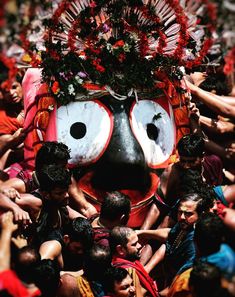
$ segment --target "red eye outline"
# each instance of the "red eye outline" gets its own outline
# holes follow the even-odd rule
[[[139,101],[139,102],[144,101],[152,101],[156,103],[162,108],[165,110],[169,117],[169,120],[174,124],[173,115],[173,111],[171,109],[170,111],[170,106],[169,102],[166,98],[166,97],[163,96],[161,97],[149,100],[144,100],[146,99],[140,100]],[[150,168],[155,169],[160,168],[164,168],[168,166],[169,165],[170,157],[174,151],[175,150],[176,142],[176,129],[175,125],[174,125],[173,130],[174,139],[172,147],[172,150],[167,154],[169,155],[167,159],[166,159],[162,162],[161,163],[153,164],[148,161],[147,160],[147,156],[146,159],[147,163]],[[132,106],[131,106],[129,118],[132,131],[143,150],[145,154],[145,150],[143,149],[143,145],[140,141],[140,137],[137,134],[134,128],[133,122],[132,118],[133,110],[137,103],[135,102],[133,102]]]
[[[95,158],[91,159],[93,158],[89,157],[90,160],[84,160],[76,162],[76,165],[74,159],[76,159],[73,155],[72,158],[71,158],[73,162],[69,161],[69,166],[70,168],[78,166],[87,166],[91,164],[95,163],[99,160],[106,150],[109,144],[113,131],[114,123],[114,119],[113,114],[107,106],[103,104],[100,100],[96,99],[95,100],[85,101],[76,102],[72,102],[72,104],[76,103],[79,105],[80,102],[81,103],[89,103],[87,102],[95,103],[99,106],[104,110],[106,111],[109,119],[110,124],[110,128],[109,130],[107,139],[106,139],[104,147],[102,149]],[[58,108],[57,113],[57,117],[61,117],[58,114],[58,112],[60,108]],[[59,132],[57,129],[57,138],[59,133]],[[67,143],[66,144],[69,148],[69,143]],[[68,107],[70,105],[67,105],[67,109]],[[92,142],[90,144],[92,147]],[[79,106],[76,107],[79,109]],[[59,129],[58,125],[57,128],[58,129]],[[57,141],[61,141],[60,139]],[[95,113],[94,116],[95,118]]]

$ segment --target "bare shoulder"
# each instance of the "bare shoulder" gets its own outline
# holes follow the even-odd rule
[[[20,193],[24,193],[25,191],[25,183],[20,178],[14,177],[16,178],[10,178],[10,179],[6,181],[1,184],[1,189],[10,188],[10,187],[15,189]]]
[[[78,297],[80,296],[77,283],[77,278],[73,276],[68,273],[66,273],[61,276],[61,284],[59,288],[57,296],[60,297]]]

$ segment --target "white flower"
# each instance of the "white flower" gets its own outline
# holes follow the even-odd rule
[[[107,42],[106,47],[109,52],[112,52],[113,49],[111,44],[109,42],[108,44]]]
[[[76,75],[75,78],[78,83],[81,84],[83,83],[83,81],[80,76]]]
[[[71,95],[75,95],[75,90],[73,85],[71,83],[68,87],[69,94]]]
[[[126,52],[130,52],[130,50],[131,46],[129,44],[125,43],[123,47],[123,50]]]

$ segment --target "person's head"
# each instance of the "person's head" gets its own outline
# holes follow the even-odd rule
[[[111,255],[110,250],[109,248],[101,245],[95,244],[90,248],[90,249],[86,251],[84,258],[84,265],[83,267],[84,273],[88,280],[98,281],[103,280],[105,272],[107,271],[107,269],[111,267],[111,263],[112,259]]]
[[[0,65],[0,69],[1,73],[0,78],[0,98],[6,103],[11,105],[20,103],[23,99],[23,92],[21,83],[23,78],[22,73],[18,72],[15,77],[14,79],[8,80],[7,73],[10,70],[5,67]],[[3,74],[5,71],[5,75]]]
[[[205,68],[203,72],[202,69],[195,69],[195,71],[190,74],[190,77],[194,85],[198,86],[205,81],[205,80],[208,76]]]
[[[126,269],[119,267],[111,267],[106,271],[103,284],[106,294],[113,297],[134,297],[135,295],[135,288],[133,282],[133,280]]]
[[[121,258],[126,259],[132,261],[136,260],[140,258],[141,246],[141,245],[138,240],[138,236],[134,230],[128,227],[116,226],[118,227],[114,227],[110,234],[110,246],[112,254],[117,255]]]
[[[86,218],[79,217],[74,219],[73,219],[67,227],[65,232],[64,239],[65,244],[69,252],[74,255],[83,255],[85,251],[90,249],[94,243],[93,230],[92,226]]]
[[[101,206],[100,217],[101,220],[104,220],[108,222],[115,222],[117,226],[117,222],[121,225],[126,225],[128,221],[131,209],[131,205],[129,197],[117,191],[112,191],[114,192],[107,193],[107,194],[104,198],[103,202]]]
[[[57,260],[44,259],[40,261],[35,270],[35,283],[40,290],[42,294],[43,297],[48,297],[55,296],[60,283],[60,271],[59,266]]]
[[[34,248],[29,246],[26,246],[20,249],[19,249],[16,255],[14,263],[14,268],[19,278],[24,282],[29,284],[34,282],[35,274],[35,270],[36,266],[40,263],[41,258],[39,253],[37,249]]]
[[[36,172],[38,172],[46,165],[56,164],[59,165],[66,166],[70,157],[70,152],[69,148],[65,144],[61,142],[52,141],[50,142],[44,142],[41,147],[38,151],[35,160],[35,166]]]
[[[194,240],[198,251],[200,256],[206,256],[217,252],[220,250],[220,246],[223,241],[224,236],[225,232],[225,228],[222,220],[215,214],[210,212],[208,213],[203,213],[196,223],[195,227]]]
[[[228,77],[223,73],[210,73],[210,75],[201,83],[199,85],[200,88],[206,91],[214,93],[218,95],[222,95],[226,96],[230,93],[232,88],[231,87],[229,83]]]
[[[224,296],[217,294],[220,292],[221,288],[221,273],[219,269],[214,265],[204,261],[197,261],[194,265],[192,270],[190,274],[189,285],[190,288],[194,297],[201,297]]]
[[[186,195],[193,194],[197,193],[203,200],[201,202],[204,211],[206,211],[210,209],[213,209],[215,204],[216,199],[216,195],[214,191],[212,186],[203,181],[201,174],[197,169],[187,169],[180,173],[180,179],[181,183],[180,184],[179,192],[183,198]]]
[[[210,210],[210,206],[206,200],[198,193],[190,193],[183,196],[182,196],[179,203],[177,215],[177,219],[182,229],[187,229],[193,226],[197,221],[200,216],[203,212],[207,212]]]
[[[54,205],[58,205],[62,206],[68,204],[68,197],[69,199],[68,190],[69,186],[71,183],[71,172],[67,169],[59,165],[51,164],[53,165],[48,165],[43,167],[37,176],[40,186],[40,190],[43,194],[43,197],[48,201],[52,201]]]
[[[204,140],[200,135],[196,134],[189,134],[184,136],[178,141],[177,148],[179,156],[179,163],[182,167],[186,169],[191,168],[197,168],[201,167],[201,162],[202,162],[205,150],[205,144]]]

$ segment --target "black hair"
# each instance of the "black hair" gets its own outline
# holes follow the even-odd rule
[[[201,215],[195,226],[195,228],[194,239],[198,248],[199,252],[201,256],[206,256],[217,252],[220,250],[220,246],[223,241],[224,234],[225,230],[225,227],[223,221],[216,214],[209,212],[210,213],[205,213]]]
[[[94,242],[94,234],[93,229],[90,223],[86,218],[79,217],[72,220],[65,229],[65,235],[66,233],[69,237],[71,241],[80,242],[81,242],[85,249],[90,249],[92,246]]]
[[[180,156],[189,157],[203,157],[205,149],[205,142],[203,138],[199,134],[195,133],[196,134],[188,134],[182,137],[179,141],[177,145],[177,149]]]
[[[120,245],[124,247],[127,245],[129,236],[134,232],[134,230],[128,227],[120,226],[116,226],[111,230],[109,240],[110,247],[112,254],[115,254],[116,249],[117,245]]]
[[[180,203],[190,201],[195,202],[197,203],[196,207],[196,211],[199,217],[202,213],[207,212],[208,212],[211,210],[209,209],[213,207],[213,200],[209,199],[205,199],[202,194],[197,192],[191,191],[193,192],[182,195],[180,199]]]
[[[36,171],[39,171],[43,166],[53,164],[63,163],[67,164],[67,163],[70,158],[70,151],[68,147],[68,146],[63,143],[54,141],[50,141],[52,142],[44,142],[41,148],[38,150],[35,161],[35,165]]]
[[[203,90],[211,92],[211,91],[215,90],[215,91],[217,95],[229,95],[230,91],[231,93],[231,88],[229,85],[227,76],[223,73],[212,73],[198,86]]]
[[[131,210],[131,205],[129,197],[126,195],[117,191],[112,191],[114,192],[107,193],[107,194],[104,198],[101,208],[100,215],[100,217],[109,221],[115,220],[120,218],[123,214],[124,215],[128,218]]]
[[[71,172],[67,169],[59,165],[51,164],[53,165],[48,165],[43,167],[37,175],[38,180],[40,185],[40,190],[44,191],[49,192],[56,188],[57,187],[61,189],[68,189],[68,188],[71,183]]]
[[[35,272],[35,267],[40,263],[41,257],[38,250],[35,248],[30,246],[26,246],[20,249],[19,249],[16,255],[14,263],[15,265],[15,270],[17,274],[21,280],[27,283],[32,283],[34,282]]]
[[[203,261],[198,260],[194,265],[192,270],[190,274],[189,284],[193,291],[197,297],[210,297],[223,296],[225,295],[221,295],[221,273],[219,269],[214,265],[210,263]]]
[[[125,269],[121,267],[114,267],[112,266],[105,272],[103,284],[104,289],[107,295],[109,293],[114,293],[115,282],[119,283],[128,276],[128,271]]]
[[[94,244],[91,249],[87,250],[84,256],[84,265],[83,270],[84,268],[84,273],[88,280],[97,281],[102,281],[104,277],[104,275],[108,268],[110,268],[112,259],[109,247],[97,244]]]
[[[182,170],[180,177],[181,182],[179,192],[180,192],[182,197],[186,195],[194,194],[196,193],[203,199],[203,203],[201,203],[201,204],[205,211],[213,207],[214,203],[214,202],[217,198],[212,186],[203,181],[201,174],[197,169],[193,169],[189,168],[190,169],[186,169]]]
[[[60,282],[60,269],[57,260],[44,259],[43,258],[38,265],[35,270],[35,283],[36,285],[40,290],[42,294],[42,297],[48,297],[55,296]]]

